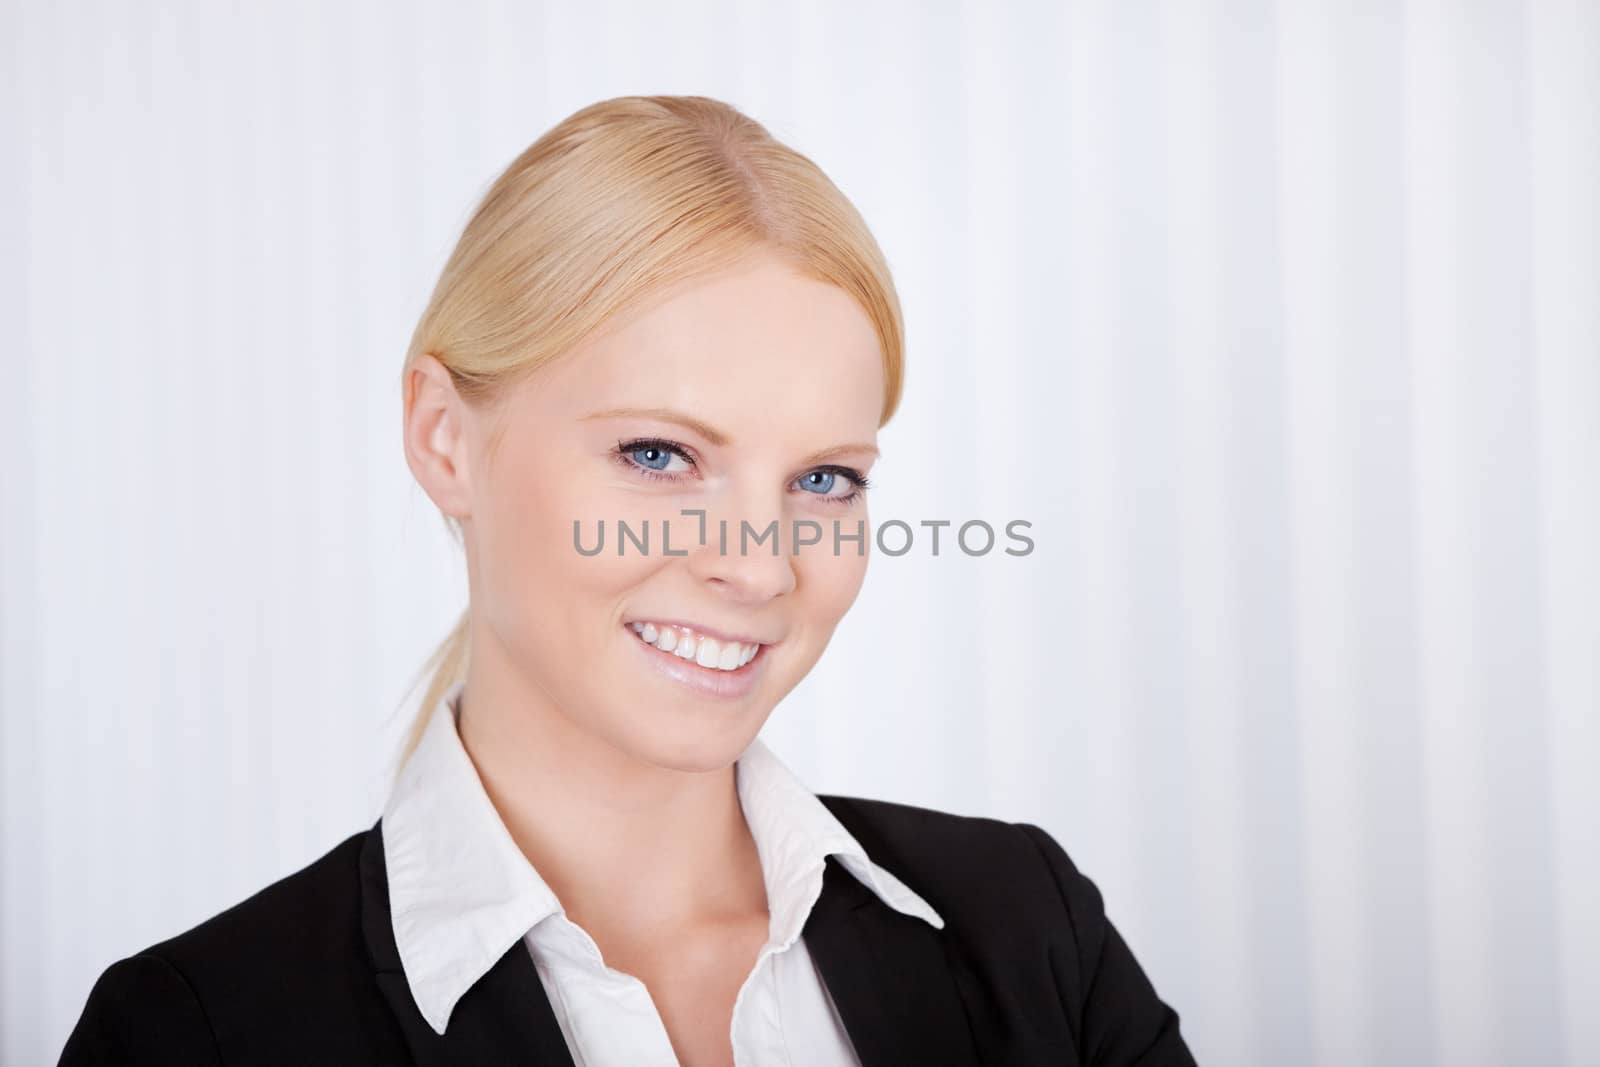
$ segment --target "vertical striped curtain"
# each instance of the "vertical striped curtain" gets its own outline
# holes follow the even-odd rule
[[[1091,877],[1204,1064],[1592,1064],[1600,1055],[1600,101],[1600,8],[1583,0],[776,4],[58,3],[28,0],[0,8],[0,264],[5,332],[0,442],[0,1061],[53,1062],[98,970],[294,871],[376,818],[418,667],[465,602],[462,561],[400,455],[398,369],[412,326],[473,201],[512,156],[576,107],[622,93],[702,93],[731,101],[817,161],[861,208],[895,269],[909,329],[902,411],[881,433],[871,518],[909,524],[910,550],[876,556],[862,595],[817,668],[767,721],[768,741],[813,787],[1043,825]],[[1026,522],[1032,552],[967,554],[953,536],[967,521]]]

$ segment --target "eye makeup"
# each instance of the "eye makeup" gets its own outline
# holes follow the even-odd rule
[[[690,450],[680,442],[658,437],[646,437],[629,440],[620,440],[612,450],[613,457],[625,468],[652,480],[679,481],[689,476],[683,472],[671,473],[649,467],[633,457],[636,452],[653,452],[678,456],[692,467],[698,466]],[[799,490],[806,495],[842,506],[848,506],[860,499],[871,484],[864,472],[845,465],[825,464],[808,470],[798,481],[820,475],[830,479],[840,477],[847,479],[852,485],[848,493],[836,495]]]

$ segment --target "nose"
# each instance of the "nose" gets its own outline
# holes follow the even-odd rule
[[[727,507],[706,507],[703,545],[695,543],[687,560],[692,573],[722,596],[741,603],[758,604],[791,591],[797,585],[791,544],[792,532],[783,513],[781,496],[753,493],[741,497],[731,495]],[[689,516],[695,534],[700,533],[694,516]]]

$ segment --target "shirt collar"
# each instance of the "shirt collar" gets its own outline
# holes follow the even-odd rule
[[[396,947],[418,1009],[436,1033],[443,1034],[455,1003],[508,949],[544,919],[565,913],[555,894],[522,853],[493,806],[460,739],[455,718],[465,681],[456,681],[432,711],[418,746],[403,766],[386,803],[381,823]],[[890,908],[943,929],[944,920],[922,897],[868,857],[859,842],[758,736],[735,763],[738,794],[761,861],[771,915],[769,940],[778,951],[797,941],[820,891],[826,857],[831,855]]]

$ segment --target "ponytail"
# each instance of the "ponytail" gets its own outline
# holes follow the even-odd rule
[[[465,677],[469,651],[469,632],[470,610],[464,608],[458,620],[418,673],[418,677],[432,670],[432,675],[422,700],[394,766],[393,774],[396,778],[418,745],[434,710],[454,683]]]

